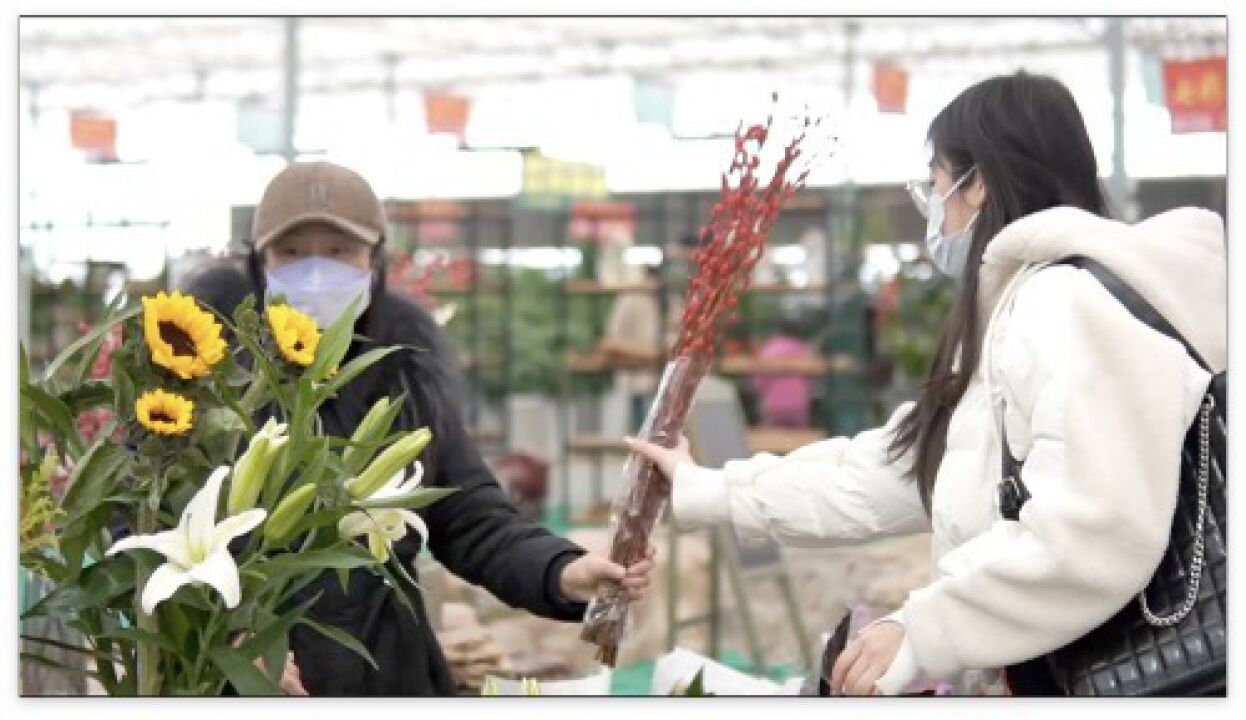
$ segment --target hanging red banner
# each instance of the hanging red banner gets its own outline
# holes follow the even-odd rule
[[[906,70],[898,65],[887,61],[879,61],[874,64],[873,73],[873,91],[876,99],[879,112],[904,114],[906,107],[908,80],[908,74]]]
[[[70,131],[72,147],[85,151],[90,161],[111,161],[116,160],[115,144],[117,131],[115,119],[91,110],[73,110],[70,117]]]
[[[1163,65],[1164,99],[1170,112],[1172,133],[1183,133],[1227,130],[1227,82],[1226,59],[1223,55],[1195,60],[1185,61],[1166,60]]]
[[[430,92],[424,95],[427,128],[430,133],[444,133],[456,135],[462,143],[465,139],[465,134],[470,111],[470,100],[466,97],[444,93]]]

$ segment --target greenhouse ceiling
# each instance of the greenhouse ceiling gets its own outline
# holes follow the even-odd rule
[[[331,94],[364,90],[450,89],[468,91],[479,85],[522,85],[546,80],[623,74],[668,82],[703,74],[800,77],[836,82],[843,77],[846,60],[867,61],[890,59],[915,67],[986,59],[1017,64],[1032,58],[1061,53],[1083,53],[1103,47],[1109,20],[1102,18],[895,18],[793,17],[455,18],[313,17],[296,19],[257,17],[155,18],[140,17],[78,18],[28,17],[20,19],[20,80],[23,90],[43,107],[66,107],[105,93],[112,104],[137,105],[154,100],[236,98],[279,92],[291,76],[302,94]],[[1124,19],[1123,35],[1130,47],[1174,55],[1224,51],[1228,26],[1224,18],[1147,17]]]

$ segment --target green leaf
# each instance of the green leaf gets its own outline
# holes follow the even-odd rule
[[[134,561],[125,557],[105,558],[85,568],[82,567],[85,550],[95,533],[85,532],[62,539],[60,550],[65,562],[60,586],[25,612],[32,617],[40,615],[67,618],[73,618],[77,612],[90,609],[101,609],[111,606],[118,598],[133,589],[135,581]],[[106,509],[90,514],[90,521],[79,526],[89,530],[102,528],[106,515]]]
[[[334,571],[340,588],[343,595],[349,595],[349,586],[350,570],[339,568]]]
[[[304,619],[299,622],[311,627],[323,635],[339,643],[354,652],[370,664],[374,670],[380,669],[368,651],[357,639],[348,633],[332,625],[318,623],[309,619]]]
[[[61,553],[65,561],[65,569],[66,579],[72,580],[77,578],[82,570],[86,548],[90,541],[90,534],[84,531],[86,526],[82,525],[83,531],[76,535],[62,535],[59,545]]]
[[[21,386],[20,394],[23,413],[30,412],[37,415],[54,435],[65,440],[75,454],[81,454],[81,443],[73,414],[59,398],[34,385]]]
[[[86,353],[82,356],[77,370],[74,374],[77,383],[81,385],[86,379],[92,366],[98,357],[107,333],[100,334],[94,341],[90,343]],[[124,302],[126,293],[118,293],[112,302],[104,312],[105,324],[114,319],[118,310]]]
[[[305,533],[312,529],[334,524],[350,510],[346,508],[330,509],[307,514],[296,523],[290,530],[288,537],[292,539],[301,537]]]
[[[88,346],[97,341],[115,325],[138,316],[142,311],[142,307],[138,306],[113,317],[98,325],[82,337],[72,343],[59,354],[46,368],[43,375],[45,380],[56,375],[62,365],[77,353]]]
[[[175,655],[178,651],[173,641],[169,638],[153,632],[136,628],[117,628],[97,633],[97,636],[111,639],[128,641],[135,643],[143,642],[152,644]]]
[[[283,408],[289,408],[291,401],[282,386],[279,373],[266,353],[255,339],[244,333],[235,332],[235,336],[248,350],[274,396]]]
[[[225,676],[241,696],[279,696],[283,694],[278,685],[255,667],[245,655],[229,647],[217,647],[210,651],[209,659]]]
[[[337,393],[340,389],[353,380],[371,366],[386,356],[402,348],[390,347],[373,349],[360,355],[339,370],[335,376],[319,389],[316,399],[316,405],[318,406]]]
[[[69,488],[62,503],[62,507],[68,515],[67,525],[72,525],[78,520],[98,507],[102,499],[110,495],[116,487],[117,476],[125,469],[130,460],[128,453],[120,447],[109,443],[109,438],[102,436],[96,440],[86,454],[78,461],[69,480]]]
[[[86,410],[96,407],[110,405],[114,399],[114,392],[109,383],[100,381],[88,381],[61,394],[59,398],[74,416]]]
[[[30,372],[29,357],[24,342],[19,341],[19,386],[24,386],[30,384]]]
[[[255,568],[270,578],[293,572],[312,571],[337,568],[350,569],[379,564],[375,557],[352,543],[340,546],[297,553],[284,553],[273,556]]]
[[[76,645],[54,639],[22,634],[19,636],[23,641],[47,646],[93,658],[99,663],[111,663],[114,659],[106,653],[83,646]]]
[[[112,362],[113,366],[111,379],[114,391],[114,408],[120,417],[131,418],[135,416],[135,406],[138,394],[136,389],[132,359],[125,354],[121,352],[114,354]]]
[[[238,648],[239,652],[249,660],[265,654],[273,644],[283,639],[287,639],[289,631],[293,626],[302,620],[306,612],[321,596],[318,592],[316,595],[295,607],[278,618],[270,622],[260,631],[252,636]],[[284,651],[281,655],[284,666]]]
[[[358,507],[367,509],[392,508],[419,509],[430,505],[457,492],[458,488],[431,487],[427,488],[418,488],[412,492],[404,495],[377,500],[366,500],[355,503]]]
[[[263,661],[267,676],[271,681],[279,683],[284,671],[289,649],[289,635],[283,635],[275,641],[263,656]]]
[[[356,297],[337,320],[324,332],[317,347],[314,361],[305,376],[318,381],[324,378],[329,369],[339,365],[349,349],[356,320],[356,310],[361,298]]]
[[[705,696],[704,679],[704,667],[702,667],[695,676],[690,685],[687,694],[691,696]]]
[[[380,573],[387,578],[394,589],[394,595],[410,614],[412,620],[418,623],[419,616],[411,602],[401,580],[392,573],[386,564],[380,564],[377,568]]]
[[[76,667],[63,664],[34,653],[24,652],[20,652],[20,659],[24,662],[29,662],[61,672],[72,674],[84,675],[93,678],[98,677],[98,672],[85,669],[84,667]]]
[[[185,605],[177,602],[164,602],[159,605],[157,610],[161,623],[161,627],[167,632],[178,649],[178,654],[184,657],[190,654],[188,642],[197,623],[189,617]]]

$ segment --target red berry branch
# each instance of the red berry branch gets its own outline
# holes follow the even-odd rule
[[[728,323],[734,315],[740,294],[748,288],[754,266],[765,251],[765,241],[782,207],[805,182],[808,168],[791,177],[808,129],[815,122],[805,118],[802,131],[786,146],[770,180],[762,185],[756,174],[761,162],[761,153],[771,133],[773,115],[766,123],[736,130],[733,160],[721,179],[721,195],[699,235],[699,246],[692,257],[696,269],[687,289],[680,331],[640,437],[665,447],[674,447],[681,434],[697,386],[708,369]],[[653,529],[670,495],[670,481],[649,461],[634,454],[629,457],[624,469],[629,491],[616,508],[611,560],[626,567],[643,559]],[[613,668],[627,621],[629,601],[620,583],[606,582],[589,606],[581,638],[598,646],[598,661]]]

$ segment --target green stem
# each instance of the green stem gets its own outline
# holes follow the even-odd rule
[[[211,643],[216,630],[215,626],[219,615],[219,609],[214,602],[205,630],[201,631],[199,652],[194,665],[191,687],[198,687],[206,661],[209,654]]]
[[[264,399],[268,389],[267,380],[263,374],[256,374],[252,382],[243,395],[239,402],[244,410],[253,413],[258,411]]]
[[[248,436],[255,435],[256,429],[251,414],[240,405],[233,392],[219,372],[214,372],[211,392],[237,415],[244,424]]]
[[[154,644],[138,640],[136,644],[137,662],[137,694],[141,696],[155,696],[160,694],[159,659],[159,648]],[[137,534],[145,535],[155,533],[157,526],[157,512],[150,499],[139,504],[136,528]],[[158,633],[157,618],[153,615],[149,615],[143,611],[141,600],[141,592],[136,592],[134,596],[137,625],[140,630]],[[142,563],[139,568],[139,574],[135,588],[144,588],[152,573],[152,569],[148,563]],[[158,498],[158,488],[152,487],[152,498]]]

